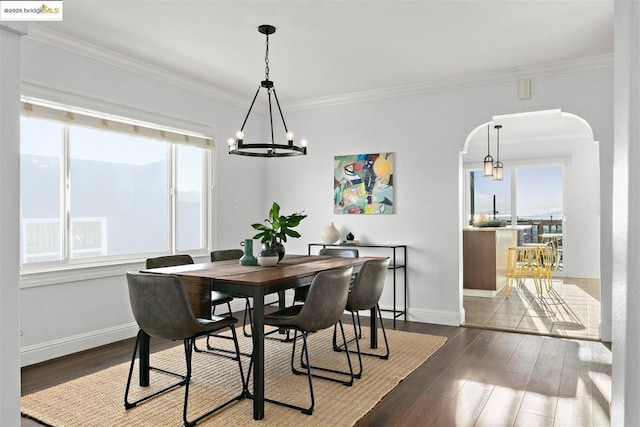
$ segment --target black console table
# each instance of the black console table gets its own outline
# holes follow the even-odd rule
[[[387,249],[392,251],[389,268],[392,272],[393,278],[393,309],[382,309],[380,311],[393,312],[393,327],[396,328],[396,318],[403,316],[405,321],[407,320],[407,245],[396,245],[392,244],[386,245],[356,243],[352,244],[346,243],[329,244],[319,243],[308,243],[308,254],[311,255],[312,247],[342,247],[365,248],[370,248]],[[397,281],[396,274],[399,269],[403,269],[404,276],[403,309],[401,310],[397,309],[396,290],[397,292]]]

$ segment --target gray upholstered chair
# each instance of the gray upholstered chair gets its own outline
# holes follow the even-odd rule
[[[342,331],[343,343],[347,345],[341,318],[346,305],[349,289],[349,283],[353,268],[349,267],[324,271],[317,274],[312,281],[305,303],[301,305],[296,305],[265,315],[265,324],[277,327],[281,327],[295,330],[293,341],[291,361],[291,369],[294,374],[306,374],[308,379],[311,403],[310,407],[305,408],[288,403],[271,399],[265,397],[265,401],[299,410],[306,414],[312,415],[315,403],[312,377],[318,377],[341,382],[346,385],[353,385],[353,369],[348,351],[346,354],[350,372],[349,382],[312,374],[312,369],[319,369],[310,365],[308,347],[308,334],[339,324]],[[294,365],[297,337],[298,331],[302,335],[303,341],[302,349],[300,354],[301,366],[306,372],[298,370]],[[249,379],[252,367],[251,362],[247,377]]]
[[[222,250],[215,250],[210,253],[211,259],[212,262],[229,260],[233,260],[240,259],[244,255],[244,251],[241,249],[224,249]]]
[[[175,255],[171,255],[149,258],[146,261],[146,267],[147,269],[167,267],[178,266],[182,265],[193,264],[194,262],[193,258],[187,254],[177,254]]]
[[[244,398],[244,376],[240,359],[238,343],[234,326],[237,321],[235,318],[214,316],[210,319],[199,319],[195,318],[187,298],[183,283],[179,277],[171,275],[136,273],[126,273],[131,307],[136,321],[140,327],[135,344],[127,381],[124,400],[125,408],[130,409],[145,401],[178,387],[185,385],[183,412],[184,426],[191,426],[233,402]],[[219,331],[226,328],[231,329],[240,376],[241,385],[237,396],[192,420],[187,419],[189,388],[192,371],[192,360],[193,344],[196,338]],[[129,402],[129,391],[140,339],[145,332],[148,336],[172,340],[182,340],[185,352],[186,374],[184,375],[153,367],[149,368],[157,371],[179,377],[180,381],[132,402]]]
[[[146,259],[146,269],[178,266],[181,265],[194,264],[193,258],[187,254],[179,254],[175,255],[169,255]],[[212,313],[215,313],[215,306],[226,304],[228,309],[228,316],[232,316],[232,313],[230,303],[234,298],[224,293],[212,290],[211,295]],[[207,347],[209,351],[222,356],[231,357],[235,357],[232,352],[225,349],[216,349],[209,345],[209,338],[207,338]],[[223,335],[215,335],[221,338],[228,339],[231,337]],[[196,345],[194,340],[194,350],[201,351]]]
[[[359,253],[358,249],[352,248],[321,248],[318,254],[320,255],[333,256],[349,258],[355,258],[359,257]]]
[[[381,313],[378,303],[382,293],[390,261],[388,257],[383,259],[369,260],[365,261],[357,275],[354,283],[350,290],[346,306],[346,310],[351,312],[354,329],[355,338],[359,364],[359,371],[355,375],[356,378],[360,378],[362,373],[362,354],[374,356],[384,359],[388,359],[389,355],[389,347]],[[361,335],[359,328],[361,329],[358,311],[375,309],[375,313],[379,318],[379,324],[383,334],[386,350],[384,354],[365,353],[360,350],[359,339]],[[334,349],[339,351],[347,348],[338,346],[336,329],[334,329]]]
[[[146,269],[168,267],[191,264],[194,264],[193,258],[187,254],[179,254],[177,255],[171,255],[152,258],[148,258],[146,261]],[[230,303],[233,299],[233,297],[218,291],[212,291],[211,296],[212,305],[214,308],[218,305],[226,304],[228,309],[229,317],[232,313]]]
[[[224,249],[222,250],[216,250],[211,252],[211,262],[240,259],[244,255],[244,251],[241,249]],[[243,335],[246,337],[251,337],[252,328],[252,309],[248,297],[244,297],[246,301],[243,319]],[[272,331],[267,332],[266,335],[271,335],[280,331],[277,329]],[[251,332],[247,332],[247,323],[251,331]],[[209,346],[208,340],[207,345]]]
[[[332,256],[350,258],[359,258],[359,253],[358,249],[352,248],[323,248],[319,251],[318,255]],[[304,302],[307,293],[309,288],[307,287],[303,287],[295,288],[294,293],[294,297],[293,299],[294,303],[299,302]]]
[[[211,260],[212,262],[221,261],[234,260],[238,260],[244,255],[244,251],[241,249],[222,249],[220,250],[215,250],[210,253]],[[245,309],[243,319],[243,334],[248,337],[252,335],[246,331],[246,326],[248,322],[250,329],[252,324],[251,313],[251,307],[249,302],[249,298],[245,298]],[[208,341],[206,345],[209,345]]]

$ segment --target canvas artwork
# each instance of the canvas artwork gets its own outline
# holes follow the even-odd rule
[[[373,154],[364,154],[335,156],[334,161],[334,214],[394,214],[393,191],[393,180],[394,168],[393,153],[375,153]]]

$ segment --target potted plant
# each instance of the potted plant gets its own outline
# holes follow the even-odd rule
[[[258,239],[262,242],[264,250],[275,250],[278,254],[280,260],[283,258],[285,250],[282,242],[287,242],[287,237],[298,238],[302,235],[293,229],[307,216],[301,212],[294,213],[290,215],[280,215],[280,206],[274,201],[267,217],[263,223],[255,223],[251,226],[259,232],[252,239]]]

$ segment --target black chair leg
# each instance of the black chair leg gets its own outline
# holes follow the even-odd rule
[[[253,330],[252,325],[253,327],[252,313],[251,315],[252,310],[248,298],[246,298],[245,310],[244,314],[243,323],[243,335],[246,337],[251,337]],[[248,323],[250,328],[251,333],[246,333],[247,317],[249,321]]]
[[[300,331],[303,341],[302,353],[304,353],[306,360],[307,371],[306,374],[308,379],[310,394],[311,405],[307,408],[302,407],[285,402],[267,398],[265,396],[265,401],[289,408],[298,410],[307,415],[312,415],[314,410],[315,402],[313,387],[312,376],[310,368],[307,342],[307,333],[304,331]],[[295,350],[297,339],[298,330],[295,329],[291,359],[292,370],[295,357]]]
[[[183,343],[185,354],[185,358],[187,370],[187,373],[185,381],[185,392],[183,410],[183,421],[185,427],[192,426],[196,424],[197,420],[192,421],[188,421],[187,417],[188,405],[188,397],[190,380],[191,376],[192,366],[192,355],[194,344],[191,339],[185,339]]]
[[[240,394],[232,398],[226,402],[199,416],[192,420],[188,420],[187,416],[188,408],[188,400],[189,386],[192,370],[192,356],[195,338],[192,338],[184,340],[185,358],[187,367],[187,371],[183,413],[183,418],[184,426],[187,427],[195,426],[196,423],[225,407],[237,400],[240,400],[245,397],[245,381],[240,356],[238,341],[234,326],[232,324],[230,328],[232,332],[234,342],[237,355],[234,359],[238,361],[238,365],[241,378],[242,388]]]
[[[180,378],[179,382],[172,384],[163,389],[149,395],[141,398],[133,402],[129,402],[128,398],[135,362],[139,347],[139,343],[143,332],[141,329],[137,335],[131,362],[125,391],[124,402],[125,409],[131,409],[139,404],[159,395],[181,386],[185,384],[186,380],[186,376],[173,372],[150,366],[149,369]]]
[[[359,355],[364,355],[376,357],[385,360],[389,359],[390,351],[387,338],[382,316],[381,311],[378,304],[376,304],[376,310],[383,336],[385,344],[385,353],[381,354],[359,351]],[[335,352],[344,351],[347,347],[345,344],[344,348],[337,344],[336,335],[336,331],[334,328],[333,349]],[[359,331],[360,332],[356,331],[356,337],[359,335],[361,339],[361,327],[358,313],[356,313],[357,319],[353,321],[354,323],[354,330],[356,321],[359,326]],[[352,339],[346,342],[350,343],[354,340]],[[356,353],[356,351],[348,350],[352,353]]]
[[[231,350],[213,347],[210,343],[210,338],[215,337],[230,340],[234,338],[223,335],[217,334],[209,334],[206,338],[206,350],[198,347],[194,338],[193,343],[193,348],[195,352],[202,353],[208,353],[210,354],[228,358],[235,360],[237,356],[235,352]],[[227,303],[228,308],[229,316],[232,316],[232,312],[231,308],[230,303]],[[251,357],[251,353],[239,353],[242,355],[249,357]],[[212,314],[215,314],[215,310],[216,306],[213,306],[212,310]],[[248,305],[248,299],[247,302]]]
[[[347,372],[329,368],[317,366],[311,366],[314,370],[318,370],[348,376],[349,379],[347,381],[336,378],[324,376],[317,374],[311,374],[315,377],[340,383],[346,386],[352,386],[354,378],[360,378],[353,372],[353,368],[349,352],[347,352],[347,360],[349,368],[349,372]],[[340,328],[343,341],[343,345],[347,346],[347,342],[342,321],[339,321],[338,324]],[[293,359],[291,366],[293,373],[298,375],[303,374],[303,372],[296,370],[293,364]],[[308,368],[303,361],[302,354],[301,352],[300,359],[301,368]],[[356,338],[357,347],[359,351],[359,348],[358,340]],[[334,336],[336,332],[334,328]],[[360,367],[360,374],[362,370]]]

